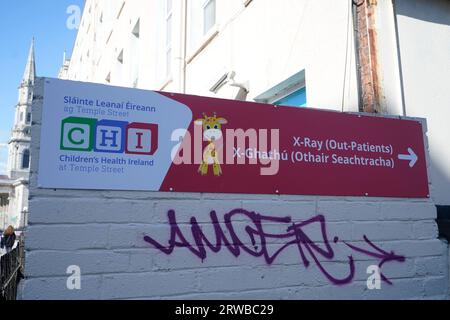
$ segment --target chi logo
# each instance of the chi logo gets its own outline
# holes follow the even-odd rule
[[[135,122],[131,123],[122,121],[110,120],[99,120],[92,118],[69,117],[62,121],[60,147],[61,150],[80,151],[90,152],[121,153],[141,155],[153,155],[156,151],[158,147],[158,124],[140,123]]]

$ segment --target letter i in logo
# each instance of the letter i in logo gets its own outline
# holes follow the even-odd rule
[[[158,147],[158,125],[156,124],[136,123],[132,123],[127,126],[126,153],[130,154],[153,155],[157,151]]]

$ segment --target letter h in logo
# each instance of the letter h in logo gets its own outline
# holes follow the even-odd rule
[[[121,121],[106,120],[102,120],[97,122],[96,128],[94,150],[96,152],[120,153],[124,153],[124,144],[127,124],[129,123]]]

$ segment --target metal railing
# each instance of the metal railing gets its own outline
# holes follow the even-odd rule
[[[24,243],[22,235],[19,239],[17,246],[8,253],[0,257],[0,300],[16,300],[17,296],[17,291],[18,285],[20,281],[23,277],[24,272],[23,268],[24,264]]]

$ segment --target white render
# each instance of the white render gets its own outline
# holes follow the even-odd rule
[[[403,76],[406,115],[416,117],[427,117],[428,132],[432,170],[431,177],[433,187],[432,196],[437,205],[450,205],[450,150],[449,146],[450,134],[450,126],[447,120],[450,118],[450,92],[449,88],[450,70],[450,1],[443,0],[433,1],[412,1],[403,0],[395,2],[398,15],[398,20],[400,52]]]
[[[138,88],[234,98],[238,89],[224,87],[216,96],[208,90],[225,72],[235,71],[237,82],[249,81],[250,91],[248,101],[305,68],[308,94],[308,103],[311,107],[350,111],[357,111],[356,73],[355,68],[350,6],[348,2],[334,1],[299,1],[285,0],[276,2],[267,0],[250,1],[236,0],[216,0],[217,6],[216,23],[207,34],[193,41],[189,32],[193,24],[189,18],[191,1],[187,1],[187,31],[184,27],[185,1],[173,1],[172,20],[172,70],[167,76],[165,70],[165,22],[164,17],[165,1],[128,1],[116,0],[110,1],[88,0],[68,69],[61,77],[73,80],[104,83],[113,85],[134,87],[136,78]],[[139,19],[139,39],[132,33]],[[123,49],[123,64],[117,60]],[[329,24],[330,28],[318,28]],[[182,67],[186,61],[186,70]],[[106,80],[110,74],[110,83]]]

